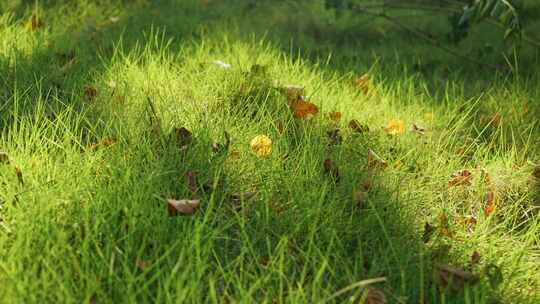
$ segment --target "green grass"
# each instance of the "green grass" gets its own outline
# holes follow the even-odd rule
[[[388,280],[369,285],[384,292],[389,303],[538,303],[540,299],[540,183],[531,173],[540,165],[540,77],[534,69],[535,53],[519,59],[520,73],[496,73],[464,63],[428,46],[415,46],[382,24],[350,21],[329,25],[334,19],[320,8],[312,13],[286,4],[246,6],[246,2],[162,1],[83,1],[73,4],[51,1],[27,6],[7,1],[0,17],[0,150],[9,153],[9,163],[0,164],[0,303],[97,303],[120,302],[275,303],[363,302],[366,288],[346,288],[363,280],[384,277]],[[277,86],[299,84],[321,111],[308,121],[294,118]],[[203,207],[191,217],[168,217],[166,198],[194,198],[184,176],[191,171],[198,172],[199,192]],[[466,268],[479,277],[479,281],[452,292],[436,282],[437,264]],[[273,140],[273,153],[265,159],[252,154],[249,140],[262,133]],[[482,177],[482,169],[488,173],[497,198],[497,210],[489,216],[484,215],[488,187]],[[447,187],[451,174],[460,169],[469,169],[473,175],[471,186]],[[181,152],[173,131],[181,126],[190,130],[195,140]],[[372,93],[365,95],[354,84],[355,78],[368,71],[373,78]],[[383,128],[393,119],[404,120],[407,132],[397,136],[388,135]],[[366,160],[370,148],[389,163],[385,169],[370,169]],[[354,202],[353,195],[367,180],[373,183],[362,209]],[[323,162],[329,157],[340,170],[339,182],[324,172]],[[225,142],[224,130],[232,137],[229,151],[213,153],[212,141]],[[359,134],[347,127],[353,118],[370,127],[370,132]],[[329,146],[328,130],[340,128],[343,143]],[[436,226],[428,242],[424,242],[425,223]],[[340,123],[331,122],[327,114],[336,111],[343,113]],[[413,123],[428,129],[424,136],[410,131]],[[232,64],[232,69],[222,69],[211,63],[216,59]],[[477,250],[481,261],[470,266],[469,257]],[[33,29],[27,23],[34,16],[43,23]],[[357,42],[347,35],[362,28]],[[472,215],[477,221],[472,228],[464,221]],[[252,192],[256,195],[244,200],[233,197]],[[485,59],[505,64],[499,55]],[[96,96],[87,93],[89,87],[96,89]],[[499,123],[492,120],[497,112],[501,118]]]

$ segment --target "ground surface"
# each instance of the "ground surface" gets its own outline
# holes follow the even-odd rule
[[[322,8],[260,3],[207,1],[131,1],[127,3],[87,1],[66,5],[54,1],[27,6],[8,1],[0,18],[0,131],[0,236],[0,303],[103,303],[112,302],[283,303],[356,302],[385,303],[539,303],[540,289],[540,168],[540,82],[531,57],[503,60],[499,53],[479,57],[502,68],[498,72],[462,61],[407,38],[387,24],[344,16],[338,22]],[[200,199],[200,208],[169,204],[166,199]],[[249,144],[259,134],[271,139],[271,152],[266,141],[255,152]],[[296,96],[291,84],[303,87],[304,99]],[[464,41],[464,50],[475,53],[474,41]]]

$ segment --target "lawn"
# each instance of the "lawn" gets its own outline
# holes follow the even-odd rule
[[[353,15],[336,16],[315,3],[308,7],[284,1],[199,1],[192,0],[164,1],[36,1],[26,5],[10,0],[0,6],[0,303],[540,303],[540,79],[538,50],[524,48],[518,55],[503,57],[499,51],[504,44],[482,49],[483,41],[473,35],[463,42],[461,49],[500,69],[475,64],[409,37],[391,24]],[[446,25],[435,15],[410,21],[435,32]]]

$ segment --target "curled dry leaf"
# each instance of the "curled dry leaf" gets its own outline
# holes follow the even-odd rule
[[[251,140],[250,145],[252,150],[257,156],[261,157],[265,157],[269,156],[272,152],[272,142],[270,138],[268,136],[264,135],[260,135],[256,136]]]
[[[192,142],[193,140],[193,136],[192,134],[187,128],[183,127],[178,127],[180,128],[175,128],[174,131],[177,143],[179,146],[180,150],[186,150]]]
[[[469,263],[472,265],[478,264],[478,261],[479,263],[481,257],[479,253],[477,252],[479,251],[474,251],[471,255],[469,259]]]
[[[477,220],[475,216],[471,215],[472,216],[467,216],[462,218],[461,220],[461,224],[466,227],[466,228],[469,233],[473,233],[477,223]]]
[[[199,186],[197,178],[198,176],[198,172],[194,171],[189,171],[185,173],[186,183],[189,190],[194,194],[198,192]]]
[[[391,120],[390,120],[385,130],[389,135],[400,135],[405,133],[405,124],[403,120],[397,119],[393,119]]]
[[[340,121],[342,116],[341,112],[332,112],[328,114],[328,115],[330,119],[331,120],[335,122],[339,122]]]
[[[446,288],[447,287],[457,291],[462,290],[465,284],[473,284],[479,281],[478,276],[472,273],[461,268],[448,265],[436,265],[437,274],[437,278],[440,285]]]
[[[169,216],[178,216],[193,215],[200,207],[200,199],[192,200],[185,199],[181,200],[167,199],[168,205],[168,210]]]
[[[301,98],[305,95],[305,91],[303,87],[296,85],[286,85],[280,90],[287,96],[287,100],[290,102],[295,101]]]
[[[430,224],[427,221],[424,226],[424,230],[423,234],[422,239],[424,243],[428,243],[432,236],[434,231],[435,231],[435,227]]]
[[[340,179],[340,175],[339,170],[332,160],[328,158],[329,159],[325,159],[324,164],[324,169],[325,173],[332,177],[337,181],[341,180]]]
[[[356,79],[355,83],[358,88],[366,95],[370,92],[372,85],[371,76],[367,73],[363,75]]]
[[[0,164],[9,164],[10,162],[9,156],[7,152],[1,151],[0,152]]]
[[[425,128],[420,126],[415,123],[412,126],[411,132],[412,131],[414,133],[421,135],[425,135],[426,130]]]
[[[151,266],[151,263],[149,261],[137,259],[136,261],[136,265],[139,269],[143,271],[145,270]]]
[[[20,184],[23,185],[24,185],[24,181],[22,171],[19,167],[15,167],[15,173]]]
[[[468,170],[464,169],[455,172],[452,174],[448,182],[448,187],[461,186],[467,186],[471,185],[472,175],[472,173]]]
[[[492,214],[496,209],[497,208],[496,197],[495,191],[492,190],[487,193],[486,202],[486,206],[484,210],[485,217],[486,216],[488,216]]]
[[[98,93],[97,89],[94,86],[90,85],[86,85],[83,89],[85,97],[88,99],[86,100],[92,101],[97,97]]]
[[[332,145],[337,145],[342,143],[342,137],[340,133],[340,129],[333,129],[326,132],[329,138],[330,142],[329,144]]]
[[[532,174],[533,177],[539,180],[540,180],[540,166],[538,166],[534,168]]]
[[[383,291],[379,289],[371,287],[368,287],[367,296],[365,302],[365,304],[386,304],[387,300],[385,295]]]
[[[387,167],[387,162],[375,153],[373,150],[369,149],[368,152],[368,168],[383,168]]]
[[[299,99],[289,102],[290,107],[293,112],[293,116],[296,118],[304,119],[308,119],[319,112],[319,111],[318,107],[314,104],[310,102],[305,100],[302,96]]]
[[[360,190],[358,190],[354,192],[353,196],[353,200],[357,208],[362,209],[364,209],[367,205],[367,201],[369,196],[368,192]]]
[[[349,122],[349,128],[350,128],[355,132],[360,133],[369,132],[369,127],[360,123],[358,120],[354,119]]]

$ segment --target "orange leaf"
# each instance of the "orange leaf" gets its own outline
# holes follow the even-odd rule
[[[486,200],[486,206],[484,210],[485,217],[490,215],[495,211],[497,207],[496,202],[495,192],[492,190],[488,192]]]
[[[319,111],[318,107],[314,104],[308,101],[305,101],[303,97],[301,97],[296,100],[289,102],[289,105],[292,111],[295,118],[299,118],[303,119],[308,118],[312,115],[316,115]]]
[[[448,187],[460,186],[461,185],[467,185],[465,186],[471,185],[472,176],[471,172],[465,169],[454,172],[448,182]]]
[[[180,200],[169,199],[167,200],[168,204],[168,208],[169,216],[188,215],[193,215],[200,207],[200,200],[196,199],[197,200],[186,200],[188,199]]]

